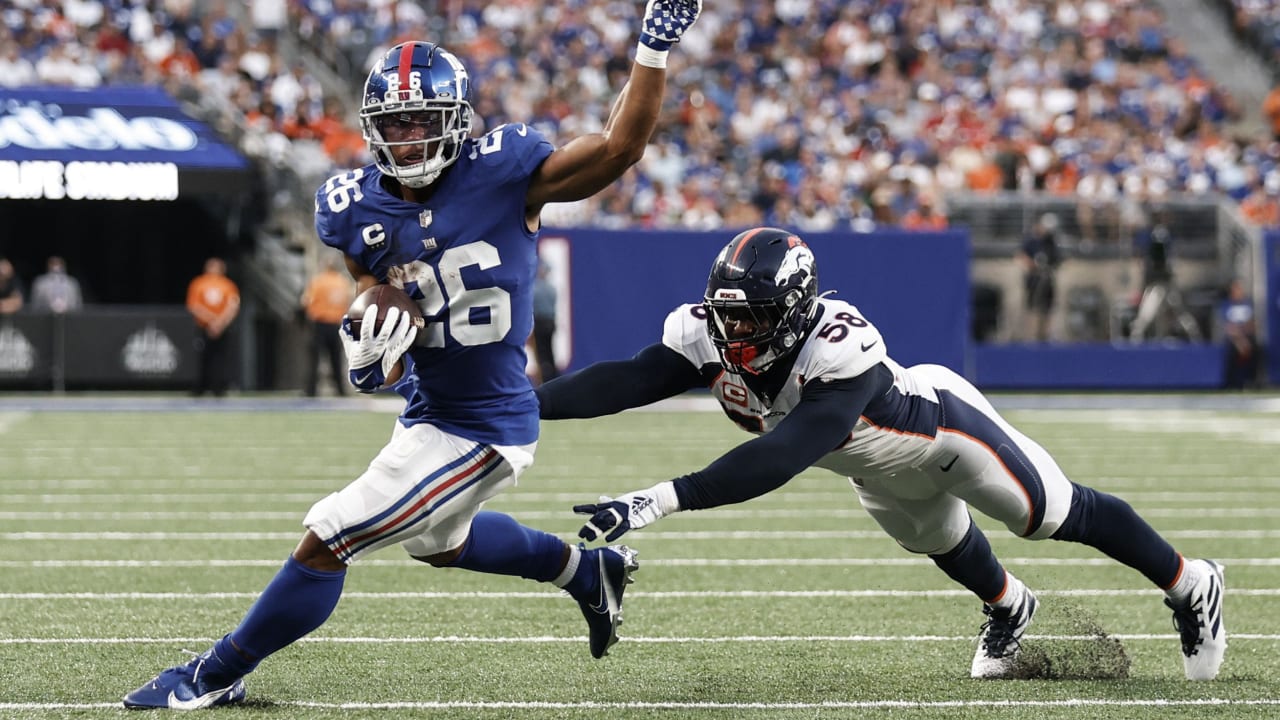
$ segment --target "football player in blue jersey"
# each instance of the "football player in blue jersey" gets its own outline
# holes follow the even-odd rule
[[[667,317],[662,339],[628,360],[599,363],[541,386],[537,390],[542,419],[596,418],[707,386],[730,419],[756,437],[727,452],[703,470],[573,509],[591,516],[579,536],[610,541],[677,511],[705,509],[745,501],[776,489],[811,465],[848,477],[863,507],[905,550],[928,555],[946,574],[980,598],[986,618],[971,667],[974,678],[1015,677],[1020,641],[1037,608],[1036,595],[1003,567],[969,514],[971,507],[1003,523],[1019,537],[1083,543],[1138,571],[1163,590],[1181,636],[1185,675],[1194,681],[1216,677],[1227,645],[1222,615],[1223,572],[1213,561],[1185,559],[1123,500],[1070,481],[1045,449],[1010,425],[974,386],[946,367],[925,364],[902,368],[887,355],[884,338],[856,306],[819,295],[814,254],[794,233],[772,228],[756,228],[735,236],[714,261],[702,303],[680,306]]]
[[[505,124],[476,139],[471,137],[470,79],[460,59],[429,41],[397,45],[375,63],[365,84],[359,119],[375,163],[329,179],[316,194],[316,229],[322,241],[345,252],[353,276],[367,275],[405,290],[423,311],[426,326],[417,330],[408,314],[390,307],[377,328],[377,306],[369,307],[356,333],[347,321],[342,332],[353,386],[366,393],[393,384],[408,400],[389,441],[358,479],[317,503],[306,513],[304,538],[237,627],[190,663],[169,669],[123,698],[126,707],[190,709],[232,703],[245,698],[244,677],[268,656],[311,632],[327,619],[339,599],[347,565],[380,548],[399,543],[412,557],[432,565],[523,577],[560,586],[577,601],[587,621],[591,656],[601,658],[616,641],[623,591],[638,563],[625,546],[583,550],[498,512],[481,511],[482,503],[511,486],[532,463],[538,434],[538,405],[526,371],[525,343],[530,334],[540,212],[545,204],[585,199],[615,181],[640,158],[656,124],[664,91],[667,53],[700,14],[702,0],[648,0],[632,72],[601,132],[580,137],[557,149],[527,124]]]

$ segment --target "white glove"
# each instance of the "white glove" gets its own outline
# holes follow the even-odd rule
[[[683,33],[689,29],[697,19],[702,9],[702,0],[648,0],[643,16],[640,42],[656,51],[668,51],[671,45],[679,41]]]
[[[642,528],[668,515],[680,510],[678,498],[671,481],[665,481],[646,490],[629,492],[616,498],[601,495],[599,503],[574,506],[573,512],[592,516],[579,531],[578,536],[593,542],[606,531],[610,531],[605,537],[606,542],[612,542],[628,531]]]
[[[388,309],[379,332],[374,332],[378,309],[376,304],[370,304],[361,319],[359,339],[352,335],[349,318],[344,318],[339,332],[348,361],[350,382],[359,392],[372,393],[382,386],[406,350],[412,345],[417,333],[411,316],[394,307]]]

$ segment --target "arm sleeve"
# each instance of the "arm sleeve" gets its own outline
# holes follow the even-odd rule
[[[886,392],[893,382],[892,372],[883,364],[879,364],[853,378],[826,382],[815,380],[805,385],[799,405],[774,430],[738,446],[701,471],[674,479],[674,486],[682,510],[703,509],[742,502],[765,494],[779,487],[843,443],[870,401]]]
[[[536,392],[540,405],[540,417],[545,420],[598,417],[649,404],[704,385],[698,370],[689,360],[662,344],[654,344],[644,349],[629,360],[600,362],[579,371],[559,377],[538,387]]]

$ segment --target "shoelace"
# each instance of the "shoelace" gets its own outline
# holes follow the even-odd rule
[[[1197,654],[1199,647],[1203,642],[1200,631],[1203,626],[1202,615],[1200,611],[1203,604],[1202,598],[1195,605],[1189,604],[1180,608],[1167,598],[1163,601],[1173,612],[1173,626],[1179,632],[1184,655],[1188,657]]]
[[[983,633],[982,646],[986,655],[993,658],[1003,658],[1017,650],[1018,642],[1015,635],[1020,615],[1008,610],[998,609],[985,605],[982,612],[990,618],[987,622],[983,624],[981,629]]]
[[[198,659],[200,654],[186,649],[180,651],[191,656],[191,660],[188,663],[167,668],[161,671],[155,679],[157,681],[168,676],[175,675],[185,675],[188,669],[191,665],[191,661]]]

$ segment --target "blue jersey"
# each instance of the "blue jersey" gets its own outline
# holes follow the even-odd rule
[[[481,138],[467,139],[458,160],[436,181],[434,192],[426,203],[407,202],[383,188],[381,172],[372,164],[331,178],[316,192],[316,230],[322,241],[354,258],[380,281],[404,288],[419,303],[427,322],[409,352],[408,375],[399,388],[409,401],[400,419],[407,425],[428,422],[454,434],[487,444],[524,445],[538,438],[538,404],[526,373],[525,343],[532,330],[532,296],[537,265],[536,232],[528,232],[525,220],[527,191],[533,174],[554,148],[536,131],[524,125],[503,125]]]

